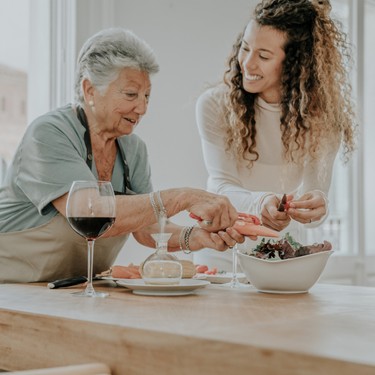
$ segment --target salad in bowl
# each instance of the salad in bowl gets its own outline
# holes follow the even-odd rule
[[[310,245],[303,245],[297,242],[287,233],[279,240],[267,240],[263,239],[258,246],[248,252],[238,254],[240,265],[247,278],[254,287],[263,292],[274,293],[305,293],[317,282],[323,271],[330,256],[333,252],[331,243],[325,240],[321,243]]]

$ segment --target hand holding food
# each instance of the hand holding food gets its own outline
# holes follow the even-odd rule
[[[284,193],[280,202],[277,210],[280,212],[288,211],[292,197],[291,195],[288,195]]]
[[[314,190],[304,194],[299,198],[290,202],[289,207],[287,212],[290,217],[291,218],[303,224],[311,223],[319,220],[326,215],[328,202],[326,197],[324,193],[318,190]]]
[[[210,232],[217,232],[226,228],[232,226],[237,217],[237,212],[227,197],[195,189],[190,189],[188,196],[191,203],[187,209],[192,217],[198,220],[199,225],[206,230]]]
[[[260,219],[254,215],[243,213],[238,213],[237,219],[232,228],[227,228],[226,233],[218,232],[218,235],[224,240],[228,246],[233,247],[237,242],[241,244],[245,240],[241,237],[239,240],[236,236],[236,232],[243,236],[247,236],[256,241],[257,236],[272,237],[279,237],[279,233],[269,228],[265,227],[261,224]],[[202,219],[194,214],[190,214],[190,217],[199,221],[202,221]],[[235,241],[234,243],[231,243],[229,237],[225,237],[227,232]],[[212,236],[211,237],[214,241],[216,237]]]
[[[235,228],[227,228],[225,231],[221,230],[216,233],[209,232],[199,227],[195,227],[192,231],[189,240],[190,249],[194,251],[204,248],[208,248],[213,249],[219,251],[224,251],[233,246],[237,243],[243,243],[245,239],[243,235],[238,232]]]
[[[292,195],[286,195],[284,199],[285,203],[286,204],[282,204],[283,198],[280,199],[276,194],[271,194],[266,196],[263,202],[260,215],[261,215],[261,221],[263,225],[278,231],[285,229],[289,225],[291,218],[289,215],[289,206],[291,201],[293,197]]]

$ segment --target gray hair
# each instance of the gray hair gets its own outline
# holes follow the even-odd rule
[[[150,46],[131,31],[121,28],[109,28],[101,31],[89,38],[84,44],[78,56],[75,85],[75,98],[76,104],[84,105],[84,98],[82,88],[82,81],[87,78],[96,88],[103,95],[110,83],[117,78],[122,69],[127,68],[132,68],[152,74],[157,73],[159,69],[154,53]]]

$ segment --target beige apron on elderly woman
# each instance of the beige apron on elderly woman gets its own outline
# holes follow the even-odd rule
[[[24,282],[47,281],[76,276],[87,276],[87,247],[86,240],[74,232],[63,215],[59,214],[47,223],[41,226],[17,232],[0,233],[0,257],[2,261],[2,271],[0,275],[0,283],[9,282]],[[127,239],[128,235],[106,238],[99,238],[95,242],[93,271],[94,275],[110,268]]]

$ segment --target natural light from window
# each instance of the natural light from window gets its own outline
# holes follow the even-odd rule
[[[0,156],[9,162],[27,124],[27,82],[29,55],[29,42],[28,38],[30,33],[29,28],[29,0],[0,0],[0,33],[1,37],[0,50],[0,127],[1,141]]]

